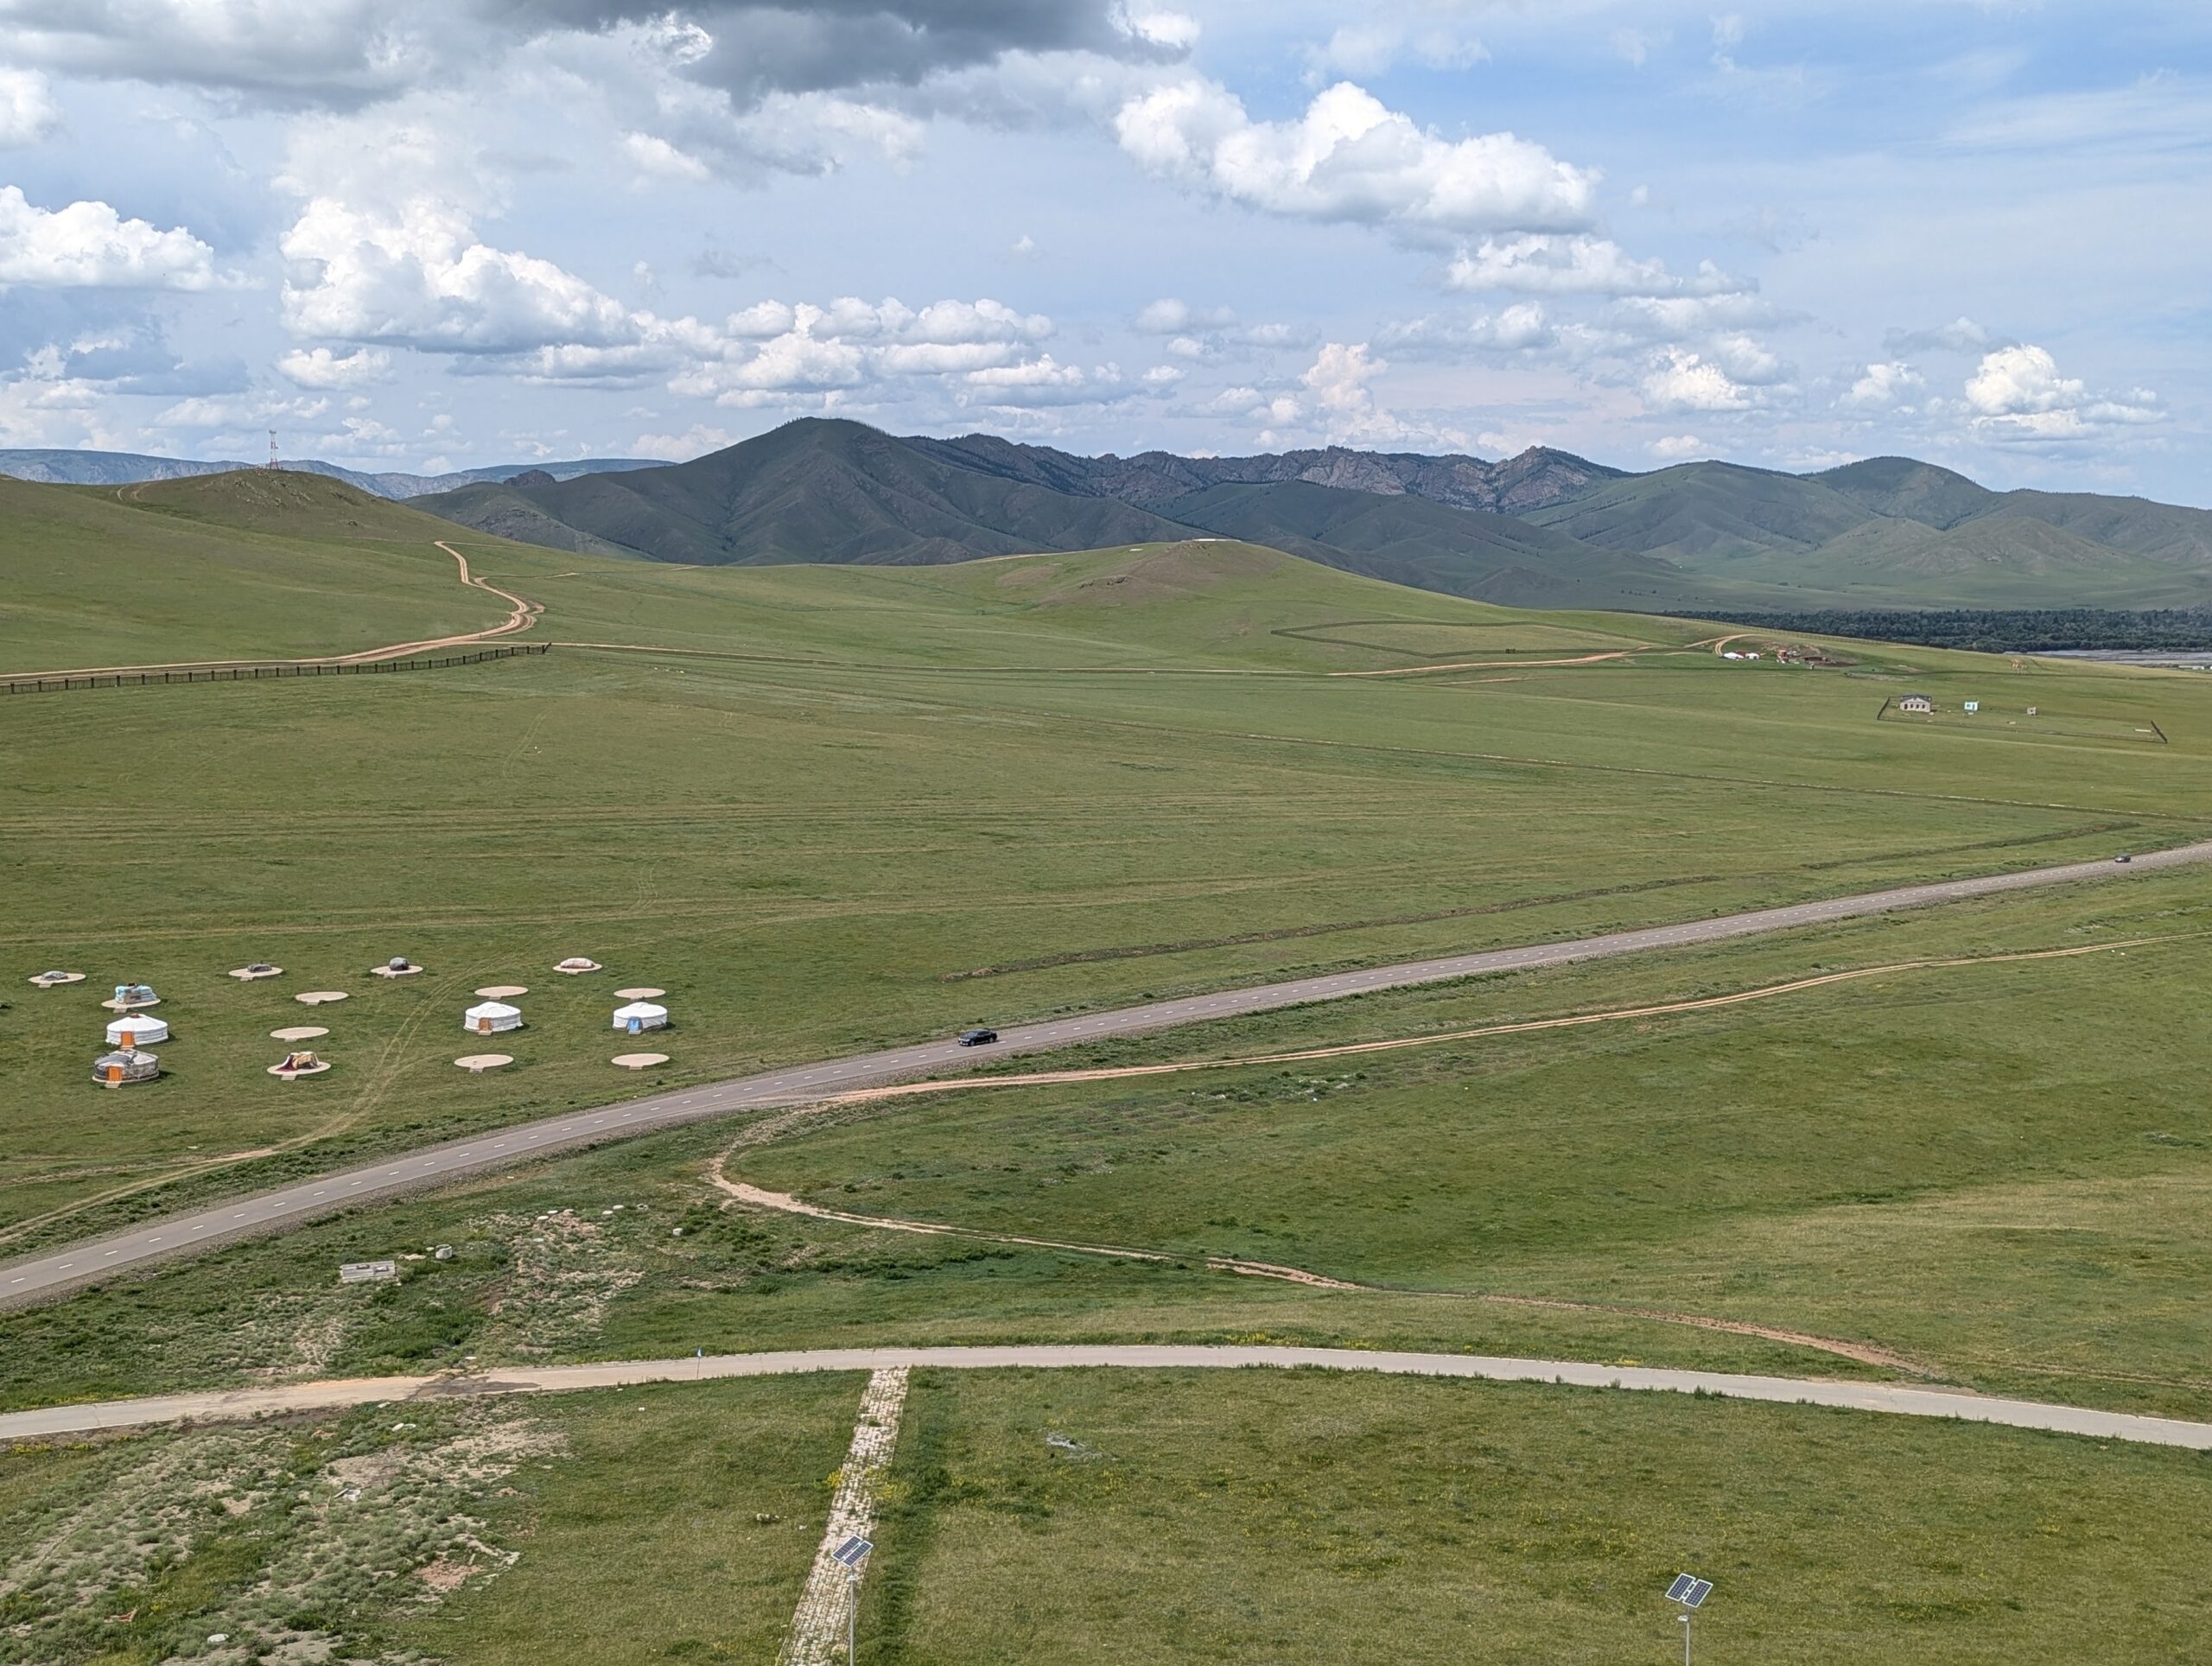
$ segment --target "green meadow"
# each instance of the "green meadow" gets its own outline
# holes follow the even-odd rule
[[[1038,1660],[1667,1660],[1681,1645],[1666,1584],[1686,1567],[1716,1582],[1697,1625],[1700,1658],[1817,1662],[1875,1653],[1910,1660],[2188,1659],[2206,1623],[2202,1457],[1967,1425],[1677,1396],[1300,1372],[917,1372],[906,1402],[858,1620],[862,1659],[912,1666]],[[360,1412],[0,1454],[0,1659],[57,1666],[146,1666],[176,1658],[305,1658],[341,1644],[347,1657],[507,1663],[772,1659],[803,1584],[861,1386],[846,1373]],[[199,1508],[164,1508],[187,1487]]]
[[[104,690],[0,700],[0,1256],[369,1154],[778,1063],[1140,999],[2187,843],[2212,825],[2212,680],[1843,642],[1827,667],[1719,658],[1723,626],[1621,615],[1519,613],[1384,585],[1225,540],[911,569],[677,569],[508,546],[334,487],[191,481],[118,494],[32,487],[0,537],[0,668],[341,652],[495,624],[505,604],[459,585],[444,537],[490,582],[544,604],[545,657],[376,678]],[[1810,1375],[1891,1376],[2181,1416],[2212,1415],[2202,989],[2212,966],[2203,875],[2113,872],[2113,880],[1712,947],[1395,993],[1072,1051],[1021,1069],[1233,1059],[1695,1002],[1851,970],[1876,974],[1726,1006],[1190,1073],[919,1096],[807,1117],[732,1154],[730,1173],[846,1211],[965,1228],[937,1237],[729,1207],[709,1176],[740,1122],[565,1156],[0,1314],[0,1404],[461,1366],[893,1341],[1255,1340],[1461,1350]],[[886,1662],[1393,1657],[1619,1659],[1675,1644],[1659,1589],[1681,1564],[1721,1580],[1710,1635],[1734,1659],[2179,1657],[2195,1631],[2200,1457],[1796,1408],[1300,1377],[1014,1375],[918,1377],[863,1618]],[[198,1549],[86,1562],[99,1613],[0,1572],[0,1659],[160,1661],[235,1618],[454,1660],[765,1658],[790,1615],[859,1389],[843,1378],[582,1396],[490,1415],[501,1433],[374,1413],[239,1435],[162,1436],[0,1458],[0,1526],[175,1548],[174,1533],[92,1509],[249,1475]],[[465,1517],[521,1559],[425,1602],[269,1576],[356,1542],[323,1479],[332,1455]],[[109,984],[151,982],[172,1029],[158,1083],[108,1093],[90,1080]],[[399,1438],[512,1444],[507,1492],[440,1493]],[[511,1068],[471,1076],[461,1010],[492,983],[528,985]],[[666,989],[665,1066],[615,1069],[614,989]],[[265,1075],[300,1023],[334,1069],[290,1085]],[[1209,1269],[1210,1256],[1274,1262],[1365,1287],[1344,1291]],[[336,1262],[391,1255],[397,1281],[340,1288]],[[417,1569],[448,1554],[422,1533],[373,1541]],[[1158,1252],[1160,1261],[1002,1243],[993,1233]],[[1931,723],[1880,715],[1908,690],[1954,714]],[[428,970],[391,982],[367,973],[395,953]]]

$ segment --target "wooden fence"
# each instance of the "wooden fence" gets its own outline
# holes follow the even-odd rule
[[[307,677],[366,675],[449,668],[521,656],[544,654],[551,644],[503,645],[467,654],[425,658],[359,662],[320,661],[268,663],[204,668],[56,675],[0,680],[0,694],[13,695],[122,687]]]

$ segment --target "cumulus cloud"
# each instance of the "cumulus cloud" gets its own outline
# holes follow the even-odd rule
[[[1446,287],[1461,290],[1502,290],[1538,294],[1624,296],[1709,296],[1742,293],[1750,287],[1706,261],[1691,275],[1675,275],[1659,258],[1635,258],[1612,240],[1586,233],[1569,235],[1522,233],[1485,238],[1471,250],[1461,248],[1447,268]]]
[[[45,77],[35,72],[19,69],[0,68],[0,148],[22,147],[38,143],[59,124],[60,114]]]
[[[16,284],[50,288],[99,288],[204,290],[216,286],[213,249],[182,227],[160,231],[143,219],[123,218],[104,200],[79,200],[50,213],[29,202],[20,188],[0,186],[0,286]]]
[[[352,389],[386,380],[391,365],[391,354],[381,350],[364,348],[342,355],[324,346],[309,350],[295,349],[282,355],[276,362],[278,372],[300,387],[320,390]]]
[[[1677,461],[1701,455],[1706,448],[1702,441],[1694,435],[1683,434],[1657,438],[1649,442],[1646,448],[1652,455],[1669,461]]]
[[[8,0],[0,6],[0,53],[15,62],[71,73],[209,88],[296,107],[358,108],[531,48],[572,48],[588,76],[594,46],[626,35],[652,44],[673,75],[716,93],[741,112],[776,96],[892,92],[1017,60],[1069,56],[1136,65],[1175,63],[1188,54],[1198,30],[1190,16],[1168,6],[1131,7],[1109,0],[1027,5],[1000,0],[841,0],[799,7],[784,0],[695,0],[677,10],[663,0]]]
[[[2061,376],[2053,355],[2040,347],[2022,344],[1986,353],[1965,385],[1964,392],[1974,428],[1993,437],[2038,441],[2083,438],[2097,429],[2151,423],[2164,420],[2154,391],[2139,387],[2120,397],[2093,397],[2083,380]]]
[[[1114,121],[1122,147],[1148,171],[1267,213],[1316,220],[1374,224],[1419,240],[1491,229],[1573,230],[1587,223],[1599,175],[1560,161],[1541,146],[1505,131],[1452,141],[1422,128],[1353,84],[1342,82],[1318,94],[1301,117],[1287,122],[1255,121],[1235,94],[1213,81],[1185,78],[1125,103]]]
[[[264,396],[231,398],[194,397],[182,400],[165,409],[152,420],[154,428],[240,434],[258,432],[277,420],[314,421],[329,410],[328,400],[302,397],[288,399]]]
[[[1432,357],[1464,352],[1516,353],[1549,348],[1560,341],[1560,333],[1541,302],[1523,301],[1491,312],[1459,319],[1425,317],[1395,324],[1380,333],[1379,339],[1387,347]]]
[[[938,301],[916,311],[893,297],[876,303],[845,296],[824,305],[766,300],[731,315],[715,327],[683,321],[694,357],[669,383],[672,391],[734,408],[914,378],[961,378],[967,387],[1045,390],[1086,385],[1082,372],[1029,353],[1054,330],[1049,317],[1019,311],[993,299]],[[1021,402],[1011,392],[1003,402]]]
[[[1924,378],[1915,368],[1902,360],[1869,364],[1842,397],[1842,404],[1864,410],[1881,410],[1899,406],[1924,385]]]
[[[530,255],[492,247],[476,238],[467,216],[452,205],[419,198],[395,208],[356,206],[333,196],[310,200],[279,243],[290,270],[281,295],[287,327],[305,337],[447,352],[506,354],[557,346],[613,347],[635,344],[645,332],[645,319],[555,264]]]
[[[1748,410],[1756,403],[1750,391],[1732,379],[1723,367],[1694,351],[1676,347],[1666,350],[1645,374],[1641,385],[1644,399],[1652,408],[1663,410],[1724,412]]]

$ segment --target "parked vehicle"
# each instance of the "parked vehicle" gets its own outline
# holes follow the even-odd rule
[[[2113,858],[2116,863],[2125,864],[2132,862],[2132,854],[2123,853]]]
[[[971,1029],[962,1033],[958,1038],[958,1045],[964,1046],[980,1046],[995,1043],[999,1040],[997,1032],[994,1029],[985,1027]]]

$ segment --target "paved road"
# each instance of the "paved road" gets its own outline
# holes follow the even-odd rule
[[[1574,1361],[1297,1347],[1141,1345],[1047,1345],[815,1350],[518,1369],[479,1377],[357,1378],[215,1393],[182,1394],[0,1414],[0,1440],[34,1439],[175,1422],[237,1421],[272,1414],[338,1408],[418,1398],[565,1391],[667,1382],[837,1371],[871,1372],[893,1367],[955,1369],[1295,1367],[1634,1390],[1690,1393],[1915,1416],[1948,1418],[2198,1450],[2212,1449],[2212,1424],[1895,1384],[1612,1366]]]
[[[119,1271],[250,1236],[278,1231],[365,1201],[384,1199],[563,1150],[772,1105],[793,1103],[851,1089],[970,1067],[994,1059],[1408,986],[1651,951],[1677,948],[2053,884],[2111,878],[2212,860],[2212,841],[2136,856],[2131,866],[2098,861],[1933,883],[1595,937],[1497,950],[1229,990],[1007,1028],[995,1046],[967,1050],[946,1040],[801,1065],[519,1124],[249,1196],[36,1256],[0,1264],[0,1308],[50,1299]]]

